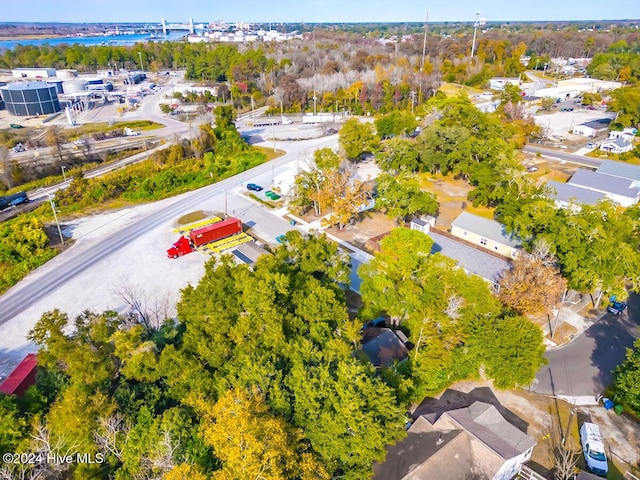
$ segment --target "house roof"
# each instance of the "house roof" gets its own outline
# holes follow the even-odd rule
[[[21,389],[24,388],[24,383],[37,367],[37,354],[28,354],[14,370],[9,375],[4,381],[0,383],[0,392],[8,395],[19,394]]]
[[[510,246],[514,248],[520,246],[520,242],[518,238],[512,236],[506,233],[504,226],[495,220],[491,220],[466,212],[462,212],[452,223],[452,225],[467,231],[475,233],[499,243]]]
[[[394,445],[388,446],[386,458],[384,463],[374,465],[374,480],[402,480],[406,478],[414,478],[410,473],[429,461],[429,473],[433,475],[429,478],[463,478],[473,471],[473,462],[470,448],[463,448],[455,450],[458,455],[455,462],[451,462],[451,456],[446,454],[446,447],[461,440],[468,442],[468,439],[460,438],[466,434],[458,429],[447,432],[431,432],[409,433],[407,437]],[[444,467],[440,475],[434,475],[434,470],[441,466]],[[439,457],[443,457],[439,463],[437,461]]]
[[[498,283],[502,273],[511,268],[511,264],[494,256],[431,231],[426,234],[431,237],[434,242],[431,253],[433,254],[438,252],[445,256],[457,261],[459,266],[468,272],[478,275],[487,280]]]
[[[387,366],[391,364],[395,361],[401,361],[408,357],[408,349],[400,339],[395,334],[391,329],[385,328],[370,327],[363,330],[362,345],[362,349],[374,366]]]
[[[627,163],[609,160],[603,160],[597,170],[597,173],[618,177],[640,182],[640,166]]]
[[[632,188],[632,181],[628,179],[606,175],[589,170],[583,169],[578,169],[568,183],[580,187],[587,188],[606,193],[609,193],[630,198],[637,198],[640,193],[639,188]]]
[[[556,181],[548,181],[546,187],[550,190],[549,197],[555,200],[570,203],[594,205],[599,201],[605,198],[605,193],[597,192],[569,184]]]
[[[594,129],[598,130],[600,129],[607,128],[609,124],[613,121],[609,118],[599,118],[601,119],[597,119],[586,122],[579,125],[577,126],[585,126]]]
[[[632,144],[629,141],[622,137],[618,137],[614,139],[608,139],[602,142],[602,143],[600,147],[601,148],[606,145],[615,145],[622,148],[627,147]]]
[[[470,407],[450,411],[443,414],[450,418],[496,453],[506,460],[518,456],[533,447],[537,442],[508,422],[498,411],[495,406],[482,402],[474,402]]]

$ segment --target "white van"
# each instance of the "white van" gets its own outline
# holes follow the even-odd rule
[[[584,422],[580,429],[580,438],[585,459],[588,470],[598,475],[606,475],[608,471],[608,465],[603,442],[600,433],[599,428],[596,424]]]

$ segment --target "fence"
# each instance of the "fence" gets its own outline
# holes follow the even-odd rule
[[[518,473],[518,477],[524,480],[547,480],[547,479],[534,471],[530,468],[523,464],[521,464]]]

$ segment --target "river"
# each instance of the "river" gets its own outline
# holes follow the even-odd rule
[[[154,41],[179,41],[188,33],[184,31],[182,32],[170,32],[166,37],[149,40],[150,34],[138,34],[120,35],[98,36],[74,37],[44,38],[36,39],[0,40],[0,51],[7,49],[13,49],[17,44],[26,45],[41,45],[48,44],[53,46],[63,44],[78,44],[88,46],[102,45],[123,46],[129,46],[139,42]]]

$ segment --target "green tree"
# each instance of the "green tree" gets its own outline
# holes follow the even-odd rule
[[[362,123],[356,118],[349,118],[343,125],[339,132],[339,144],[343,148],[348,159],[357,160],[363,153],[376,151],[379,140],[374,133],[372,124],[368,123]]]
[[[415,130],[417,123],[414,116],[408,113],[396,110],[379,118],[374,122],[377,134],[381,138],[388,138],[392,136],[407,134]]]
[[[634,348],[627,349],[626,360],[614,370],[614,387],[616,396],[623,405],[636,414],[640,414],[640,340],[636,340],[634,344]]]
[[[408,175],[393,176],[384,174],[377,177],[378,194],[376,201],[376,208],[385,210],[388,215],[396,219],[401,223],[407,221],[411,216],[423,214],[436,215],[438,208],[438,204],[436,198],[432,193],[423,191],[420,187],[418,180]]]

